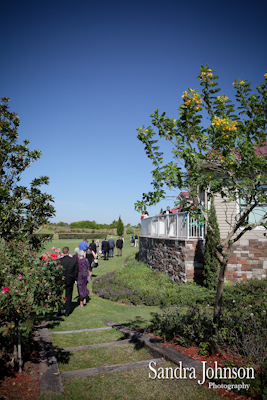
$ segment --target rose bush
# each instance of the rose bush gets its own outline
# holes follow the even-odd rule
[[[27,319],[33,319],[35,315],[44,314],[49,310],[57,309],[63,302],[62,293],[63,295],[64,281],[62,275],[62,266],[56,264],[55,257],[48,255],[40,260],[36,255],[29,247],[26,243],[8,242],[0,248],[0,261],[1,265],[0,276],[0,312],[1,328],[7,333],[11,326],[18,326]],[[60,253],[56,253],[58,258]]]

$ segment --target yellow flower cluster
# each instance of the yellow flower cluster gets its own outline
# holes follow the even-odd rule
[[[200,73],[199,77],[201,78],[199,79],[205,82],[209,82],[211,77],[213,76],[212,72],[211,71],[213,70],[208,69],[207,72],[204,71]]]
[[[202,100],[198,94],[194,94],[195,92],[194,90],[190,89],[189,88],[190,94],[187,94],[189,93],[185,91],[182,96],[183,99],[186,106],[190,106],[192,105],[195,109],[197,112],[200,108],[200,105],[199,105],[202,101]],[[190,97],[190,95],[191,94],[194,96]]]
[[[217,96],[217,100],[221,101],[224,105],[225,103],[225,101],[228,100],[228,97],[224,95],[220,96]]]
[[[213,125],[219,129],[220,129],[223,131],[236,131],[237,129],[236,127],[237,123],[236,121],[232,121],[226,118],[220,118],[216,116],[215,116],[212,122],[212,126]],[[229,136],[227,135],[226,135],[227,137]]]
[[[234,86],[240,84],[241,85],[245,84],[245,81],[243,80],[239,82],[238,81],[234,81],[232,85]]]
[[[266,81],[267,79],[267,71],[264,75],[265,79]]]

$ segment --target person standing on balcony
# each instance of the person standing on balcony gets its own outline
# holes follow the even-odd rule
[[[172,213],[172,212],[169,206],[168,205],[167,210],[164,211],[163,214],[168,214]]]

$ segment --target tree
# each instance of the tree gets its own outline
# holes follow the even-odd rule
[[[239,240],[246,232],[260,226],[266,227],[267,212],[262,213],[253,223],[249,219],[251,213],[262,204],[267,204],[267,193],[264,188],[267,183],[267,152],[266,147],[267,87],[267,72],[264,76],[264,82],[256,87],[256,92],[252,93],[251,84],[244,80],[236,80],[233,84],[236,91],[235,100],[237,107],[237,113],[234,105],[225,94],[219,94],[220,90],[217,83],[218,77],[207,65],[201,67],[199,78],[202,94],[197,90],[189,89],[182,94],[183,102],[178,108],[179,114],[178,119],[166,117],[165,113],[160,115],[157,109],[151,116],[153,125],[157,130],[157,135],[151,126],[138,128],[138,138],[144,144],[146,153],[151,160],[155,168],[152,172],[153,180],[152,184],[153,190],[143,194],[142,200],[136,202],[135,206],[138,211],[142,210],[145,204],[150,205],[155,204],[165,196],[167,189],[177,189],[187,188],[190,197],[194,198],[194,207],[186,209],[191,213],[200,213],[206,225],[214,232],[214,228],[209,224],[207,207],[201,202],[201,193],[206,192],[209,199],[219,195],[226,206],[235,201],[239,207],[241,199],[244,205],[242,210],[233,220],[229,221],[229,232],[216,247],[216,255],[220,265],[220,269],[214,311],[214,322],[218,325],[221,310],[224,278],[228,260],[233,244]],[[163,157],[164,153],[160,151],[159,144],[161,139],[165,139],[173,146],[172,151],[175,161],[171,161],[164,164]],[[208,121],[207,126],[202,125],[202,110]]]
[[[0,346],[2,347],[4,340],[4,336],[13,336],[14,343],[16,336],[18,340],[18,346],[14,345],[14,357],[18,364],[21,373],[22,360],[20,348],[20,327],[21,323],[29,319],[33,319],[36,314],[44,314],[49,310],[57,309],[61,305],[63,300],[62,295],[64,286],[64,282],[62,278],[62,266],[56,264],[56,259],[60,256],[56,252],[42,257],[42,261],[30,248],[26,242],[10,241],[0,248],[0,286],[1,290],[0,297],[0,329],[1,335]]]
[[[120,215],[119,218],[117,222],[117,234],[118,236],[122,236],[124,232],[124,225],[122,221]]]
[[[54,208],[51,204],[53,201],[52,196],[41,192],[40,186],[49,183],[48,177],[42,176],[32,181],[29,188],[18,184],[21,179],[21,174],[30,166],[32,162],[40,158],[41,154],[40,150],[36,150],[30,151],[28,147],[29,141],[25,139],[22,144],[18,143],[19,134],[18,129],[20,122],[16,113],[9,111],[8,102],[9,98],[2,98],[0,105],[0,173],[1,177],[0,184],[0,234],[7,240],[27,240],[34,232],[37,228],[46,223],[50,217],[54,216],[55,212]]]
[[[219,244],[220,246],[220,232],[214,203],[214,199],[212,197],[211,201],[211,205],[209,214],[208,219],[209,222],[207,227],[207,231],[205,239],[204,265],[203,276],[203,282],[204,286],[210,289],[216,289],[218,278],[219,266],[219,262],[216,256],[216,249]]]

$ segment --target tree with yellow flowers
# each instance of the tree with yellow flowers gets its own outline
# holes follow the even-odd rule
[[[140,211],[147,205],[155,204],[165,197],[167,189],[180,189],[187,188],[190,197],[195,199],[194,205],[187,208],[190,213],[196,213],[201,216],[207,227],[214,229],[209,223],[209,211],[207,207],[201,200],[201,195],[206,192],[209,200],[219,195],[225,204],[235,202],[240,205],[240,198],[245,205],[230,224],[227,236],[221,239],[217,245],[215,251],[220,267],[214,311],[214,323],[219,324],[222,303],[223,285],[229,255],[233,246],[247,231],[252,230],[259,226],[266,228],[267,211],[263,213],[252,223],[248,218],[255,208],[267,203],[267,152],[266,148],[267,140],[266,124],[267,110],[267,73],[265,73],[263,83],[256,87],[256,91],[252,93],[251,84],[245,80],[236,80],[233,84],[236,91],[235,97],[237,108],[225,94],[221,94],[218,85],[218,77],[213,70],[207,65],[201,67],[199,77],[201,92],[196,89],[189,89],[182,94],[183,103],[178,108],[179,115],[177,119],[167,117],[165,113],[159,114],[158,109],[151,115],[153,126],[138,128],[138,138],[144,145],[146,154],[152,161],[154,168],[152,172],[152,182],[153,190],[143,194],[142,200],[136,202],[135,208]],[[160,149],[161,140],[167,140],[171,145],[174,160],[164,164],[164,154]],[[203,114],[208,117],[208,124],[203,124]]]

